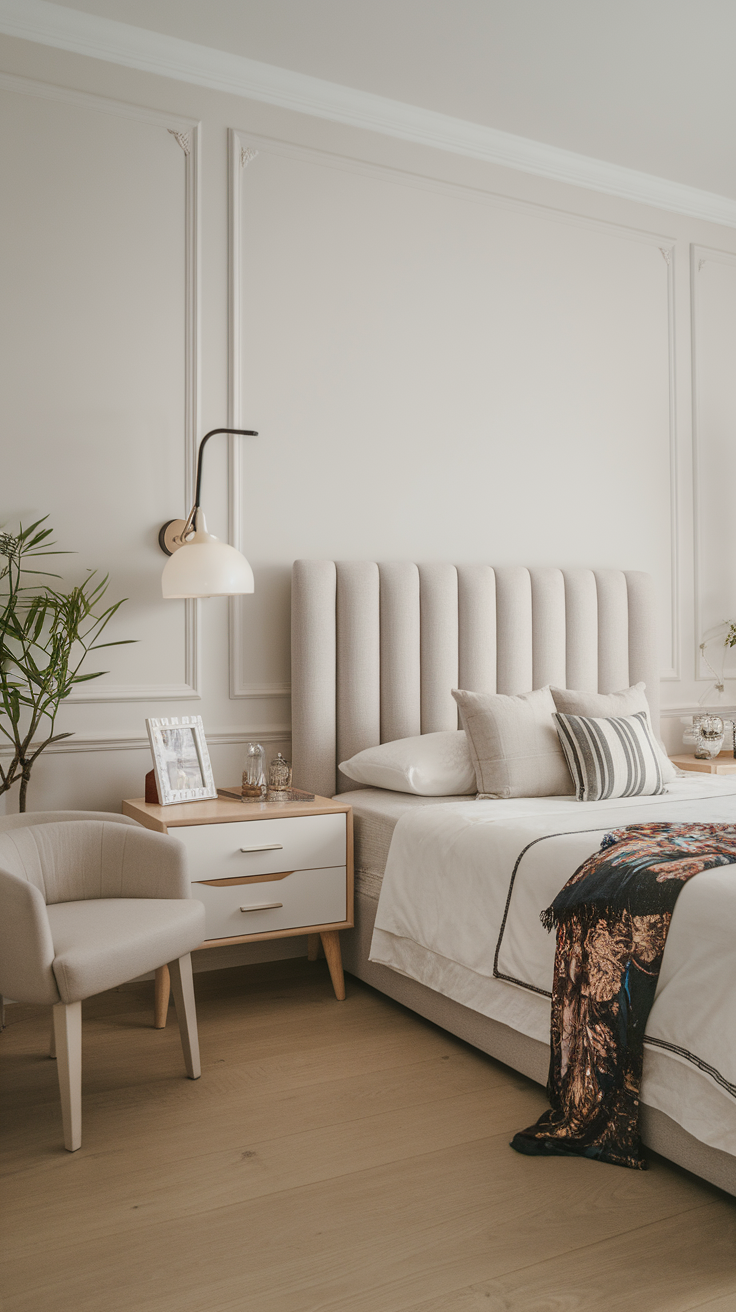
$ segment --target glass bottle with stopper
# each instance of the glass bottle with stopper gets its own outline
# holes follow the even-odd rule
[[[242,778],[242,793],[244,800],[259,801],[263,799],[267,791],[265,777],[265,752],[263,746],[256,742],[247,742],[246,747],[245,767]]]
[[[292,770],[289,764],[280,752],[272,759],[269,769],[268,781],[269,791],[269,798],[276,800],[283,800],[287,798],[291,783]]]

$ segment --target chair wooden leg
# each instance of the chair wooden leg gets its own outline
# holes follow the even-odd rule
[[[55,1025],[54,1011],[52,1006],[51,1017],[51,1028],[49,1046],[49,1057],[52,1059],[56,1059],[56,1048]]]
[[[312,962],[317,961],[319,954],[319,947],[320,943],[319,934],[309,934],[307,937],[307,955],[308,961]]]
[[[190,953],[168,964],[179,1026],[186,1069],[189,1078],[196,1079],[200,1077],[201,1071],[191,957]]]
[[[156,969],[155,973],[154,996],[154,1028],[161,1029],[166,1027],[170,993],[170,973],[167,964]]]
[[[82,1034],[82,1006],[81,1001],[69,1004],[58,1003],[53,1008],[55,1042],[57,1058],[57,1071],[60,1090],[65,1148],[72,1153],[81,1147],[81,1072]]]
[[[346,997],[340,947],[339,931],[325,931],[320,934],[336,998],[343,1001]]]

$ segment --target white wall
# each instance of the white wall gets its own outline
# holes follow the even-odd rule
[[[118,807],[121,797],[140,795],[148,763],[144,716],[202,713],[219,784],[239,777],[243,740],[256,735],[288,753],[288,578],[295,556],[443,559],[644,568],[656,576],[662,603],[663,700],[675,718],[708,688],[695,659],[699,629],[736,612],[730,521],[733,338],[736,331],[736,231],[37,45],[0,40],[0,150],[2,154],[4,419],[2,520],[48,512],[62,546],[79,554],[62,562],[70,578],[89,566],[111,572],[110,597],[127,596],[116,631],[139,642],[110,654],[110,674],[63,710],[61,728],[74,730],[72,744],[42,758],[34,772],[29,806]],[[229,491],[225,443],[209,452],[203,494],[211,529],[225,537],[231,527],[255,568],[257,592],[239,605],[230,634],[227,601],[215,599],[191,608],[159,598],[158,525],[186,511],[196,438],[230,416],[262,434],[242,442]],[[698,496],[693,499],[691,249],[697,377]],[[228,374],[228,302],[233,308],[238,368]],[[235,224],[228,252],[228,187]],[[257,153],[242,167],[240,148]]]

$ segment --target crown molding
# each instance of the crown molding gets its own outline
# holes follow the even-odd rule
[[[0,0],[0,33],[144,71],[416,143],[730,227],[736,227],[736,200],[731,198],[415,106],[166,35],[41,0]]]

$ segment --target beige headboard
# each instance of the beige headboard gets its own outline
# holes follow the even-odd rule
[[[415,734],[458,728],[457,710],[451,688],[514,694],[551,684],[589,691],[613,692],[641,680],[646,683],[655,731],[659,733],[659,681],[654,587],[649,576],[637,571],[507,567],[476,565],[312,561],[295,561],[292,578],[292,650],[293,760],[295,785],[325,796],[356,786],[337,771],[338,763],[367,747]]]

